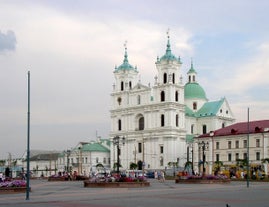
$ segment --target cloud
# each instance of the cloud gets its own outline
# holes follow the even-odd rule
[[[15,34],[12,30],[8,30],[6,34],[1,32],[0,30],[0,52],[3,51],[12,51],[16,49],[16,43],[17,43]]]

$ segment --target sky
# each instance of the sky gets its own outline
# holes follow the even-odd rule
[[[123,62],[125,40],[127,43],[129,64],[137,66],[142,84],[154,83],[154,77],[157,73],[155,62],[158,56],[164,55],[167,41],[167,29],[169,31],[172,53],[176,56],[180,56],[183,63],[181,69],[184,83],[187,79],[186,75],[192,61],[197,74],[197,80],[204,89],[209,100],[217,100],[225,96],[237,121],[247,121],[247,111],[249,107],[250,120],[258,120],[269,119],[269,83],[268,79],[269,59],[269,26],[267,22],[269,18],[269,0],[202,0],[146,0],[108,0],[98,1],[76,0],[0,0],[0,140],[0,159],[6,159],[10,153],[13,157],[21,157],[27,148],[28,72],[30,70],[30,149],[55,150],[66,150],[76,146],[80,141],[95,140],[98,136],[109,139],[110,125],[110,95],[114,81],[114,68]]]

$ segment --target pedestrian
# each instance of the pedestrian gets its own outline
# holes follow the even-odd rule
[[[157,179],[158,179],[158,174],[156,170],[154,172],[154,178]]]
[[[5,181],[3,179],[3,174],[4,173],[0,172],[0,182],[1,182]]]

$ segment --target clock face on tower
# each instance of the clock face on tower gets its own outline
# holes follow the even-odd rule
[[[117,100],[119,105],[121,105],[122,100],[121,97],[120,98],[119,96]]]

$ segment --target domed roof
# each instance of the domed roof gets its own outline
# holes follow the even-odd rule
[[[115,67],[116,72],[117,71],[124,70],[137,70],[137,68],[132,66],[133,65],[129,64],[127,51],[127,47],[125,47],[125,51],[123,63],[118,67]]]
[[[180,57],[177,58],[172,52],[171,50],[170,41],[170,37],[168,34],[167,39],[168,37],[167,44],[166,52],[158,61],[166,60],[164,61],[179,61],[177,62],[181,63]]]
[[[203,88],[196,82],[192,82],[185,84],[184,91],[184,95],[185,99],[199,98],[200,99],[207,99],[206,96],[206,94]]]

